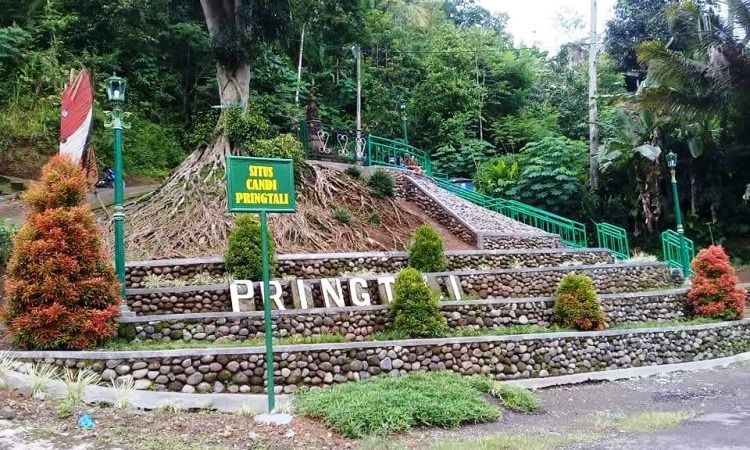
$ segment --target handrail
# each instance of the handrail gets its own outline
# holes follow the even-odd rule
[[[661,235],[663,258],[670,267],[682,269],[684,274],[692,275],[690,264],[695,256],[695,249],[694,242],[690,239],[683,236],[686,245],[687,261],[684,262],[685,266],[683,268],[683,259],[681,255],[680,234],[672,230],[665,230]]]
[[[378,165],[390,167],[406,167],[408,159],[410,159],[423,170],[426,175],[432,176],[432,165],[430,155],[426,152],[410,145],[406,143],[374,135],[368,135],[367,140],[367,154],[366,165]]]
[[[596,223],[597,235],[597,240],[599,247],[608,249],[615,257],[622,260],[630,258],[630,249],[628,241],[627,231],[624,228],[607,223]]]
[[[446,180],[432,178],[438,186],[466,200],[526,224],[560,236],[564,244],[574,247],[587,247],[586,225],[517,201],[491,197],[480,193],[457,186]]]

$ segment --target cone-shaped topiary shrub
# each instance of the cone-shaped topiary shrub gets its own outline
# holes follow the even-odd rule
[[[115,320],[119,310],[119,286],[110,262],[102,250],[99,229],[88,205],[82,204],[85,198],[86,184],[83,172],[66,157],[56,156],[44,166],[40,183],[34,183],[24,197],[31,209],[26,221],[15,236],[5,284],[6,298],[2,316],[15,343],[25,348],[48,349],[82,349],[94,346],[115,335],[117,331]]]
[[[688,304],[694,315],[704,317],[727,320],[739,319],[744,317],[745,309],[746,291],[738,287],[738,278],[722,246],[711,246],[700,251],[692,263],[692,267],[694,274],[692,286],[688,294]]]
[[[592,279],[584,274],[568,273],[561,280],[558,286],[554,307],[554,318],[556,323],[567,328],[576,328],[580,330],[601,330],[605,328],[605,315],[600,301],[597,296],[596,290]]]
[[[447,267],[447,261],[444,254],[444,248],[442,238],[435,229],[428,225],[421,225],[415,231],[413,243],[409,249],[409,253],[408,262],[409,266],[423,272],[437,272],[444,271]]]
[[[232,274],[235,279],[248,280],[260,280],[262,276],[262,265],[260,231],[260,224],[254,215],[243,214],[236,218],[235,225],[230,234],[225,255],[225,265],[228,272]],[[275,257],[275,248],[273,236],[269,227],[268,238],[269,242],[270,272],[274,272],[276,262]]]
[[[391,305],[391,313],[395,330],[413,338],[422,337],[436,337],[444,334],[447,328],[446,319],[442,316],[438,303],[438,296],[432,292],[429,286],[424,279],[421,272],[413,268],[407,268],[400,271],[396,279],[394,289],[394,299]]]

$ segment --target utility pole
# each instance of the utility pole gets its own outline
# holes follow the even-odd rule
[[[297,82],[296,90],[295,95],[295,105],[299,107],[299,99],[301,83],[301,79],[302,61],[304,44],[305,32],[306,24],[303,24],[301,35],[301,40],[300,44],[298,65]]]
[[[361,108],[361,91],[362,87],[361,82],[361,49],[359,45],[352,48],[355,52],[356,61],[357,83],[356,117],[356,134],[357,150],[359,153],[362,149],[359,148],[362,142]]]
[[[597,95],[597,55],[598,51],[597,32],[597,0],[591,0],[590,32],[589,55],[589,120],[590,142],[590,181],[592,190],[598,190],[600,182],[600,175],[597,157],[599,144],[599,134],[597,122],[598,118]]]

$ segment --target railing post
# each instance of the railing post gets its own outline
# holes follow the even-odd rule
[[[371,164],[371,144],[372,144],[371,140],[371,136],[369,133],[366,138],[366,153],[365,166],[370,166]]]

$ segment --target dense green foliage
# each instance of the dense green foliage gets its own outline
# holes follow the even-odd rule
[[[413,268],[407,268],[400,271],[396,279],[394,287],[394,298],[390,308],[390,313],[393,320],[393,329],[398,332],[403,332],[407,336],[415,338],[422,337],[436,337],[444,334],[447,327],[446,319],[442,315],[439,307],[437,294],[433,293],[424,278],[421,272]]]
[[[605,315],[600,301],[597,296],[595,287],[591,278],[585,274],[569,273],[562,278],[557,289],[554,307],[554,319],[557,324],[566,328],[576,328],[580,330],[600,330],[605,328]]]
[[[747,235],[750,231],[750,207],[742,201],[750,171],[747,42],[727,31],[727,21],[716,13],[714,0],[618,0],[605,34],[605,52],[598,57],[599,121],[605,168],[598,192],[589,192],[585,158],[569,168],[559,157],[541,158],[546,164],[525,164],[522,150],[559,137],[582,142],[588,138],[587,45],[577,40],[554,52],[514,46],[504,16],[491,13],[470,0],[340,2],[332,0],[309,0],[242,2],[238,22],[210,38],[200,2],[53,0],[42,2],[10,2],[0,20],[0,168],[11,175],[31,176],[56,148],[59,117],[59,94],[71,68],[91,68],[97,86],[93,142],[102,164],[111,164],[111,133],[102,127],[106,103],[101,82],[115,70],[131,83],[126,104],[134,127],[125,133],[125,169],[127,174],[162,178],[191,151],[206,145],[217,131],[225,131],[235,146],[248,153],[303,158],[292,136],[314,92],[320,121],[342,131],[355,128],[356,80],[354,45],[362,49],[363,131],[400,140],[403,102],[409,143],[430,153],[435,171],[454,176],[478,178],[486,193],[504,196],[567,215],[581,222],[605,221],[624,226],[635,236],[634,244],[653,251],[660,231],[673,225],[674,218],[663,154],[670,150],[679,154],[678,180],[687,233],[701,244]],[[246,60],[250,71],[249,111],[227,110],[218,128],[216,62],[230,65]],[[728,0],[735,26],[748,29],[748,0]],[[660,148],[662,154],[647,163],[636,149],[645,144]],[[731,257],[750,259],[750,250],[727,243]],[[296,72],[303,28],[305,32],[300,82]],[[651,121],[639,123],[640,118],[650,115]]]
[[[585,144],[562,137],[549,137],[527,144],[518,154],[497,159],[484,164],[478,169],[475,181],[477,190],[488,195],[516,199],[552,211],[566,214],[574,211],[584,194],[587,171],[587,150]]]
[[[395,183],[392,175],[388,171],[378,168],[368,180],[368,185],[373,195],[380,198],[387,197],[393,197],[394,195]]]
[[[465,423],[478,423],[492,421],[500,417],[500,411],[484,399],[483,392],[500,395],[500,389],[488,391],[494,387],[490,380],[475,381],[471,378],[445,372],[417,373],[397,377],[383,376],[359,382],[335,385],[331,389],[308,391],[298,394],[295,407],[299,414],[320,418],[330,427],[347,437],[358,438],[368,435],[382,435],[407,430],[417,425],[453,428]]]
[[[0,270],[4,269],[10,256],[12,248],[12,239],[15,232],[15,227],[4,218],[0,218]]]
[[[447,266],[447,260],[444,254],[444,247],[441,235],[430,225],[421,225],[415,230],[413,241],[409,249],[408,262],[409,266],[423,272],[440,272],[446,270]]]
[[[262,275],[261,245],[260,234],[260,225],[255,216],[244,214],[236,218],[235,225],[230,234],[225,255],[225,265],[227,270],[235,279],[256,281],[261,279]],[[273,237],[269,229],[270,273],[274,271],[276,262],[275,257],[275,247]]]

